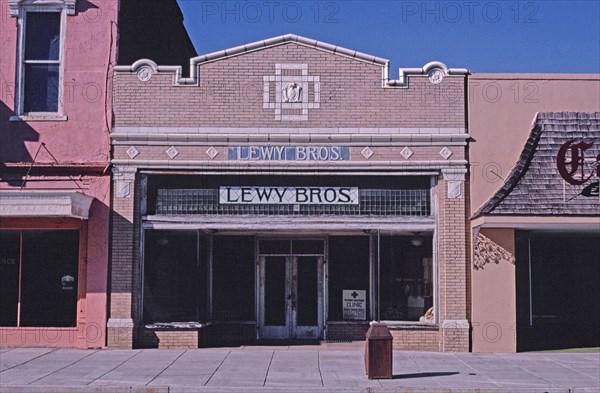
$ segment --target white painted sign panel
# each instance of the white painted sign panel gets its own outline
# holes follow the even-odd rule
[[[359,202],[359,193],[357,187],[280,187],[258,186],[225,186],[219,188],[219,204],[305,204],[316,205],[329,204],[336,205],[357,205]]]
[[[366,320],[366,290],[343,290],[343,320]]]

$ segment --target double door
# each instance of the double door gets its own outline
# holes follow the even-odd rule
[[[323,265],[324,259],[322,255],[268,255],[259,257],[259,328],[260,338],[267,339],[315,339],[322,338],[324,313],[324,282]]]

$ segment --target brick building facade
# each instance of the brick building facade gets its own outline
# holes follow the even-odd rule
[[[108,339],[108,347],[196,347],[218,342],[289,339],[344,340],[362,338],[370,320],[384,320],[393,332],[395,348],[452,351],[469,351],[468,297],[470,268],[467,250],[468,184],[467,178],[466,72],[434,61],[418,69],[400,69],[401,80],[389,79],[389,61],[294,35],[287,35],[193,58],[189,77],[182,77],[182,68],[141,60],[115,69],[111,140],[113,152],[113,239]]]

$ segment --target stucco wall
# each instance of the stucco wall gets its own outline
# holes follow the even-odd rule
[[[514,229],[481,229],[476,239],[473,259],[475,267],[472,272],[472,351],[477,352],[516,352],[516,315],[515,248]]]
[[[471,169],[471,209],[472,213],[488,200],[503,183],[519,156],[530,132],[537,112],[566,111],[600,111],[600,75],[512,74],[475,74],[468,77],[469,131],[473,139],[469,150]]]
[[[108,132],[110,124],[110,110],[111,100],[107,93],[107,80],[110,68],[109,63],[115,60],[117,7],[118,1],[114,0],[93,3],[78,1],[75,15],[66,17],[65,38],[63,51],[64,59],[63,92],[62,96],[63,114],[68,117],[68,121],[11,122],[8,117],[15,114],[16,62],[18,36],[17,31],[17,18],[9,16],[8,0],[0,0],[0,59],[0,73],[2,78],[0,85],[0,158],[1,162],[31,162],[41,142],[45,144],[52,156],[46,151],[41,152],[35,162],[54,162],[53,155],[60,163],[110,162]]]
[[[15,114],[16,64],[18,39],[17,18],[9,15],[9,0],[0,0],[0,192],[14,191],[55,190],[80,192],[95,198],[90,209],[88,221],[76,220],[82,233],[79,259],[81,280],[86,286],[79,286],[79,294],[77,327],[73,329],[40,328],[28,329],[2,328],[0,345],[17,346],[63,346],[84,348],[105,346],[107,292],[109,207],[110,203],[110,153],[109,134],[111,107],[110,87],[108,77],[116,56],[116,28],[118,0],[109,0],[97,2],[77,1],[75,15],[66,15],[63,55],[62,113],[67,117],[62,121],[10,121]],[[2,217],[0,227],[14,229],[56,229],[71,222],[71,218],[33,218]],[[34,161],[33,170],[27,172]]]

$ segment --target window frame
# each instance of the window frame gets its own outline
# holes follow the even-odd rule
[[[67,119],[63,112],[64,73],[65,53],[66,17],[70,9],[64,2],[60,1],[54,4],[47,4],[41,5],[28,2],[23,2],[19,5],[17,18],[18,34],[17,44],[16,69],[15,110],[16,116],[13,116],[9,119],[13,121],[48,120],[54,121]],[[29,61],[25,59],[26,43],[27,18],[29,13],[52,13],[60,13],[59,53],[58,60]],[[25,112],[25,69],[27,64],[58,65],[58,107],[56,112]]]

